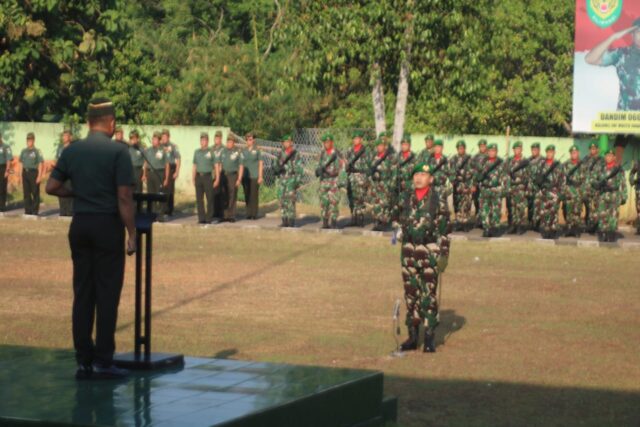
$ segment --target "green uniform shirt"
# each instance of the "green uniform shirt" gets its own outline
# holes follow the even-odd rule
[[[161,170],[165,168],[165,166],[168,162],[167,156],[162,146],[158,146],[157,148],[153,147],[150,147],[145,150],[145,155],[150,167],[155,170]]]
[[[30,149],[28,148],[23,149],[20,155],[20,161],[24,169],[38,169],[39,164],[43,163],[44,160],[40,150],[35,148]]]
[[[208,147],[207,149],[199,149],[195,150],[193,159],[193,163],[196,167],[196,173],[212,173],[215,162],[214,159],[214,155]]]
[[[244,157],[241,151],[236,148],[230,150],[225,147],[221,153],[220,158],[217,162],[221,164],[223,171],[228,172],[237,172],[239,168],[243,163],[243,159]]]
[[[82,213],[95,214],[118,214],[118,206],[117,187],[133,185],[134,181],[131,161],[127,147],[121,144],[116,144],[105,134],[101,132],[91,132],[87,137],[74,143],[63,151],[51,175],[56,180],[63,182],[70,179],[74,194],[73,208],[74,214]]]
[[[164,148],[167,158],[167,160],[170,165],[174,165],[176,164],[176,160],[180,160],[181,156],[177,145],[173,143],[169,142],[167,144],[162,146]]]
[[[247,149],[243,152],[244,161],[243,166],[247,169],[250,178],[254,179],[258,179],[259,166],[259,162],[262,161],[262,154],[260,150],[254,146],[251,150]]]
[[[141,152],[137,149],[131,146],[130,145],[128,149],[132,162],[132,166],[135,168],[140,168],[144,166],[144,159]]]
[[[211,149],[212,152],[214,156],[214,163],[219,163],[221,158],[222,153],[225,148],[225,147],[221,145],[217,146],[214,145]]]
[[[12,152],[11,147],[3,143],[1,144],[0,145],[0,165],[6,165],[9,161],[13,160],[13,156]]]

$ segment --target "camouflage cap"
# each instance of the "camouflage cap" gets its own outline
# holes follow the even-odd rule
[[[546,152],[551,151],[555,151],[556,149],[555,145],[551,144],[550,144],[546,146],[545,150]]]
[[[497,144],[495,143],[491,143],[489,144],[488,144],[487,148],[490,150],[497,150]]]
[[[459,140],[456,144],[456,148],[462,147],[466,148],[466,142],[463,140]]]
[[[569,147],[569,152],[578,151],[579,151],[578,147],[574,144],[575,145],[571,145],[570,149]]]
[[[516,141],[513,145],[514,150],[516,148],[522,148],[523,144],[521,141]]]
[[[157,131],[154,131],[153,133],[153,137],[156,138],[160,138],[161,136],[161,132]]]
[[[358,138],[356,137],[363,138],[364,136],[364,131],[360,130],[354,130],[352,133],[352,138]]]
[[[427,134],[425,137],[425,141],[429,140],[433,140],[434,139],[434,135],[432,134]]]
[[[200,138],[202,139],[204,138],[209,139],[209,135],[208,132],[201,132],[200,134]]]
[[[419,163],[413,168],[412,172],[412,176],[418,173],[426,173],[431,174],[432,172],[432,167],[427,164],[423,162],[420,163]]]
[[[443,140],[439,139],[434,141],[434,146],[441,146],[441,148],[444,144]]]
[[[480,140],[479,140],[477,145],[478,145],[479,148],[482,145],[487,145],[487,143],[486,139],[482,139]]]
[[[327,132],[328,133],[323,134],[321,138],[322,143],[323,142],[332,141],[334,140],[334,138],[332,134]]]
[[[162,128],[161,134],[164,135],[170,135],[170,133],[169,129],[165,128],[163,130]]]
[[[402,138],[401,143],[406,143],[411,144],[412,141],[411,136],[409,133],[404,133]]]
[[[139,137],[139,133],[136,129],[130,131],[129,136],[132,137],[134,136]]]
[[[219,131],[216,131],[214,136],[217,137],[222,137],[223,135],[222,131],[218,130]]]
[[[283,143],[285,141],[290,141],[292,140],[291,135],[292,134],[285,134],[282,138]]]
[[[35,139],[35,135],[34,132],[28,132],[26,136],[27,141],[28,140],[31,139]]]
[[[538,142],[534,142],[531,146],[532,150],[534,148],[540,148],[540,143]]]

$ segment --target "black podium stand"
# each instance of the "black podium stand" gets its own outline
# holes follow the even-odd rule
[[[169,199],[167,194],[159,193],[135,193],[133,197],[136,202],[137,208],[135,222],[137,234],[137,244],[135,278],[135,314],[134,337],[134,352],[118,354],[114,356],[114,363],[119,367],[132,370],[152,370],[181,365],[185,362],[182,354],[151,353],[152,281],[152,226],[157,216],[152,209],[154,202],[165,202]],[[145,259],[144,270],[144,336],[142,332],[142,324],[143,296],[142,285],[143,267],[142,262],[143,254]]]

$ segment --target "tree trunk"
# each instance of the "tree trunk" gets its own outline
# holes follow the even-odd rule
[[[399,79],[395,110],[393,140],[393,147],[400,152],[400,145],[404,131],[404,127],[406,111],[406,106],[408,101],[409,81],[409,73],[413,33],[414,21],[412,16],[414,0],[407,0],[407,15],[409,19],[405,30],[404,39],[405,46],[401,62],[400,74]]]
[[[382,132],[386,131],[385,105],[384,102],[384,89],[382,83],[380,66],[376,61],[373,65],[373,78],[372,99],[373,103],[376,137]]]

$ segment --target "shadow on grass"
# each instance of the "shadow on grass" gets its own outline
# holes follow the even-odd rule
[[[218,359],[228,359],[237,354],[239,350],[235,349],[225,349],[219,351],[213,355],[212,354],[211,358]]]

